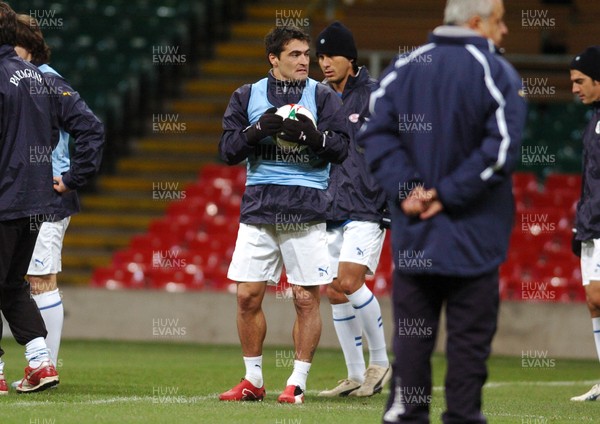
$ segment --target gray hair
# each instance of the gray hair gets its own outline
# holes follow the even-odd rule
[[[495,0],[447,0],[447,1],[444,13],[444,24],[451,25],[462,25],[468,22],[469,19],[474,16],[479,16],[484,19],[489,17],[493,11]]]

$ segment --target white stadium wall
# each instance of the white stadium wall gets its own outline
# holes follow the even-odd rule
[[[69,339],[101,339],[199,343],[210,344],[239,344],[235,323],[236,305],[235,296],[227,293],[205,292],[170,293],[154,291],[114,291],[86,288],[62,288],[66,316],[63,337]],[[493,354],[521,356],[527,352],[543,352],[550,358],[597,358],[593,341],[591,325],[586,306],[582,304],[502,302],[499,327],[493,346]],[[290,345],[294,312],[292,300],[288,297],[278,297],[269,293],[265,298],[264,309],[267,319],[267,335],[265,345]],[[331,309],[327,299],[323,298],[321,304],[323,330],[320,347],[339,347],[331,320]],[[390,297],[381,297],[380,301],[388,341],[393,330],[391,302]],[[438,350],[443,347],[438,341]],[[5,334],[9,330],[5,324]]]

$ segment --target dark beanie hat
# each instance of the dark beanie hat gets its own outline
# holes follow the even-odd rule
[[[600,81],[600,46],[590,46],[572,60],[570,68],[577,70],[597,81]]]
[[[357,51],[353,36],[350,30],[340,22],[336,21],[324,29],[318,36],[316,40],[316,55],[324,54],[332,56],[343,56],[349,59],[357,59]]]

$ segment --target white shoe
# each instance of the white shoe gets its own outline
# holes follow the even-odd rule
[[[582,395],[570,398],[571,401],[595,401],[600,399],[600,384],[596,384],[586,393]]]
[[[353,380],[349,379],[338,380],[339,385],[330,390],[326,390],[322,391],[317,395],[320,397],[340,397],[355,396],[356,390],[360,388],[361,384]]]
[[[383,388],[389,381],[392,375],[391,365],[384,367],[376,365],[370,365],[365,372],[365,378],[364,382],[356,392],[355,395],[359,397],[368,397],[381,392]]]

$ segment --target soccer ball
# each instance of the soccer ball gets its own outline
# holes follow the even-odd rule
[[[284,119],[292,119],[297,120],[296,114],[301,114],[306,116],[310,118],[316,128],[316,121],[313,115],[310,110],[298,104],[289,104],[279,107],[275,114],[280,116]],[[307,147],[306,145],[300,145],[296,142],[292,142],[281,139],[278,134],[275,138],[275,141],[279,147],[290,149],[295,148],[301,150]]]

